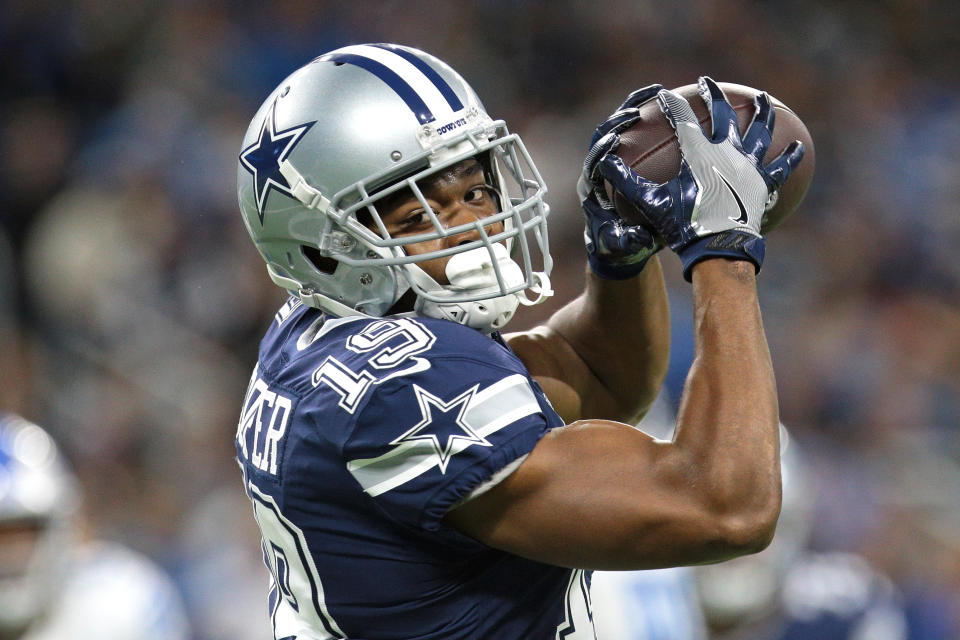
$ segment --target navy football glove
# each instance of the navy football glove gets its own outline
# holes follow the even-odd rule
[[[592,137],[589,151],[584,162],[583,170],[577,184],[577,190],[586,219],[584,237],[590,267],[595,274],[606,279],[626,279],[636,275],[643,269],[648,259],[662,247],[648,230],[641,226],[631,226],[621,218],[607,196],[603,179],[597,171],[599,160],[614,150],[619,141],[618,133],[633,125],[640,118],[638,106],[656,97],[663,85],[654,84],[633,92],[613,114],[597,127]]]
[[[705,136],[690,105],[681,96],[663,89],[656,95],[661,108],[675,130],[680,146],[681,168],[677,177],[663,184],[655,184],[638,175],[617,156],[609,153],[598,162],[597,171],[640,211],[657,236],[677,253],[683,264],[684,277],[690,281],[692,267],[701,260],[718,257],[750,260],[759,272],[764,257],[765,243],[759,227],[770,192],[781,187],[802,159],[804,151],[802,143],[792,143],[774,160],[764,168],[761,160],[771,142],[774,116],[769,97],[764,92],[755,98],[755,115],[745,135],[741,140],[735,112],[716,83],[706,76],[699,78],[699,91],[711,114],[712,137]]]

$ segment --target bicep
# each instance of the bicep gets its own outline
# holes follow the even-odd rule
[[[488,545],[541,562],[571,567],[605,569],[651,568],[700,562],[715,532],[691,482],[690,471],[670,443],[653,439],[640,431],[621,423],[585,420],[546,433],[520,467],[487,492],[451,510],[445,519],[448,524]]]

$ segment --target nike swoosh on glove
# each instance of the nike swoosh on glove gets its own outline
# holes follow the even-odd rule
[[[761,161],[771,141],[774,118],[769,96],[763,92],[755,98],[755,114],[745,135],[741,138],[736,114],[718,85],[707,76],[699,78],[699,91],[711,114],[712,134],[709,138],[704,134],[692,109],[684,98],[666,89],[657,93],[658,104],[677,134],[681,155],[681,167],[677,177],[663,184],[649,182],[611,152],[599,160],[597,172],[640,211],[657,237],[677,253],[683,264],[684,276],[689,282],[693,266],[704,259],[719,257],[750,260],[759,272],[765,253],[765,241],[759,230],[765,204],[772,190],[780,188],[803,157],[803,145],[799,141],[792,143],[775,159],[764,168]]]

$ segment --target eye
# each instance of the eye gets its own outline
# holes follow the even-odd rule
[[[471,189],[465,194],[464,199],[465,202],[475,202],[493,201],[493,191],[492,187],[485,185],[478,186]]]
[[[405,229],[418,227],[424,224],[429,220],[426,214],[423,210],[414,210],[404,215],[403,218],[400,222],[400,226]]]

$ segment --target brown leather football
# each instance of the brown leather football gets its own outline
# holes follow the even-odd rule
[[[640,175],[660,184],[676,176],[680,168],[679,147],[675,133],[654,99],[640,106],[640,120],[620,134],[620,143],[615,152]],[[782,102],[771,96],[775,116],[772,142],[764,158],[764,164],[768,164],[781,153],[786,146],[797,139],[804,143],[805,151],[804,158],[783,186],[770,202],[762,220],[762,231],[766,233],[777,227],[799,207],[805,196],[814,172],[815,157],[813,141],[808,130],[800,118]],[[745,133],[754,115],[754,97],[761,91],[746,86],[720,82],[719,85],[737,114],[741,134]],[[698,93],[696,83],[672,90],[689,101],[705,133],[709,136],[711,128],[709,111]],[[612,195],[617,212],[629,223],[636,224],[640,221],[639,212],[617,193]],[[613,193],[611,187],[607,184],[608,195]]]

